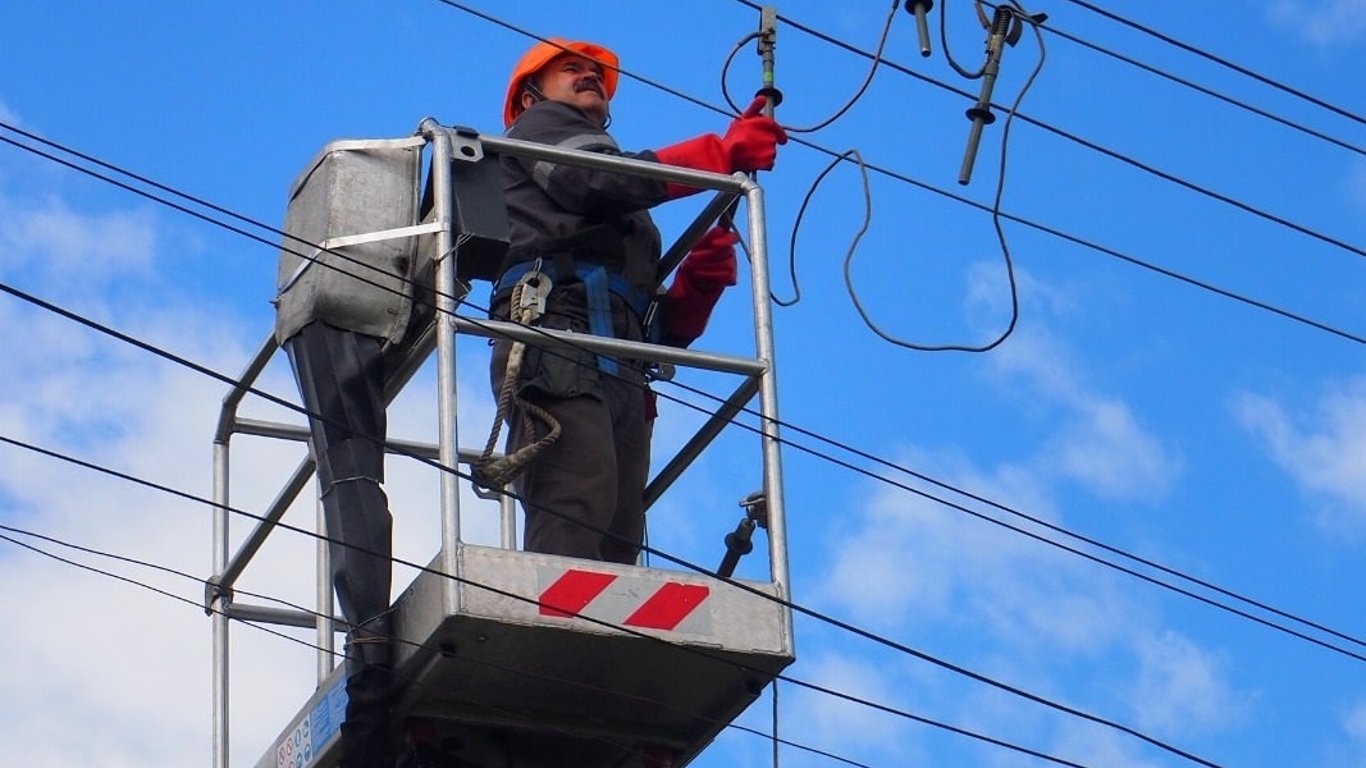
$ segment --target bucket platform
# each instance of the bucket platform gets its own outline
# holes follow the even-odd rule
[[[395,601],[392,614],[397,700],[392,734],[403,768],[680,768],[696,758],[794,660],[763,195],[754,180],[477,134],[426,120],[415,138],[329,144],[292,190],[286,230],[304,229],[306,262],[291,262],[283,276],[323,299],[329,261],[349,261],[377,243],[419,283],[413,298],[421,325],[404,330],[385,393],[391,401],[435,350],[440,440],[435,446],[390,438],[389,451],[441,462],[441,535],[435,556]],[[456,335],[506,338],[735,375],[735,389],[646,486],[646,508],[654,503],[743,409],[752,406],[761,414],[754,473],[767,541],[768,579],[733,580],[710,573],[591,561],[517,550],[517,512],[510,497],[502,497],[500,546],[481,546],[461,540],[460,487],[478,453],[460,449],[456,426]],[[755,347],[753,356],[734,356],[473,319],[456,313],[469,284],[496,262],[504,222],[495,158],[503,154],[649,176],[716,192],[661,260],[661,279],[739,196],[746,198]],[[313,476],[307,453],[270,506],[229,557],[231,438],[243,434],[307,443],[306,427],[241,418],[239,405],[279,349],[271,335],[223,401],[214,442],[215,557],[204,600],[213,622],[214,768],[229,767],[229,627],[233,619],[315,629],[318,685],[272,743],[244,745],[260,756],[256,768],[331,768],[339,762],[338,734],[347,703],[336,638],[345,624],[334,616],[326,546],[319,542],[315,567],[317,607],[310,611],[239,602],[232,587]],[[378,172],[403,205],[378,217],[372,172]],[[719,548],[730,525],[713,532]],[[349,277],[338,290],[357,289]]]

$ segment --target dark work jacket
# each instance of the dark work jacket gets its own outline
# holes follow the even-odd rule
[[[661,254],[661,238],[647,209],[666,200],[665,182],[625,174],[505,155],[499,158],[505,181],[505,194],[510,226],[510,247],[507,264],[543,258],[549,263],[557,253],[571,250],[576,263],[602,264],[647,295],[655,294],[656,270]],[[509,138],[639,159],[658,160],[653,152],[623,153],[610,136],[577,107],[557,101],[541,101],[524,111],[507,132]]]

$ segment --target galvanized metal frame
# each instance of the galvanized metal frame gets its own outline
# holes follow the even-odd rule
[[[437,459],[446,468],[473,461],[477,454],[459,450],[456,417],[456,339],[459,334],[507,337],[535,343],[570,344],[591,350],[741,375],[743,380],[717,411],[651,481],[645,492],[648,509],[756,394],[759,404],[764,491],[767,498],[770,587],[777,600],[790,600],[790,592],[766,227],[763,191],[750,177],[709,173],[617,156],[565,149],[445,127],[429,118],[417,130],[430,146],[438,251],[436,275],[437,309],[434,324],[417,343],[385,391],[390,402],[435,349],[438,356],[438,444],[434,445],[398,440],[388,440],[387,450]],[[756,356],[752,359],[607,338],[534,329],[510,323],[457,318],[455,308],[465,293],[455,276],[460,245],[453,227],[450,162],[477,159],[485,153],[504,154],[638,175],[717,191],[716,195],[661,259],[661,277],[677,265],[718,215],[740,194],[746,198]],[[273,337],[267,339],[223,401],[213,442],[213,499],[217,506],[213,527],[213,575],[206,583],[205,608],[212,616],[213,768],[227,768],[229,761],[229,620],[233,618],[298,627],[314,627],[317,633],[319,682],[325,680],[334,668],[334,620],[326,541],[317,544],[317,614],[234,602],[233,586],[308,481],[315,468],[311,459],[305,456],[233,556],[229,556],[230,504],[230,441],[235,433],[307,442],[307,428],[238,417],[239,405],[279,348]],[[460,517],[458,475],[453,471],[441,474],[441,549],[437,561],[445,573],[459,578]],[[515,548],[515,509],[509,496],[502,497],[502,547]],[[790,648],[792,632],[790,612],[784,611],[783,642]],[[324,528],[320,509],[316,525]]]

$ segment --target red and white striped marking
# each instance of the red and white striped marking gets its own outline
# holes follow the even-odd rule
[[[552,618],[586,617],[607,623],[635,628],[710,634],[710,618],[704,606],[710,594],[709,586],[693,583],[643,578],[572,568],[543,570],[540,575],[542,590],[538,598],[540,615]]]

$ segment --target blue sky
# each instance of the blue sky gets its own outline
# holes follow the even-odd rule
[[[1005,343],[986,354],[916,352],[886,343],[864,325],[844,288],[844,255],[863,218],[861,185],[852,166],[834,172],[816,192],[797,236],[801,303],[775,314],[783,420],[1016,510],[1336,630],[1359,642],[1299,630],[1362,655],[1366,502],[1365,312],[1366,132],[1361,124],[1107,20],[1069,0],[1052,1],[1049,25],[1351,144],[1355,152],[1258,117],[1046,33],[1047,61],[1020,111],[1057,131],[1018,121],[1011,126],[1003,207],[1011,215],[1345,332],[1357,341],[1241,303],[1015,221],[1003,223],[1020,293],[1020,322]],[[796,601],[995,679],[1130,726],[1226,767],[1366,765],[1366,674],[1362,662],[1200,603],[791,448],[784,455]],[[531,40],[434,0],[243,3],[20,3],[0,8],[0,120],[271,225],[282,222],[287,186],[324,143],[339,137],[404,137],[425,117],[496,133],[508,69]],[[209,624],[200,609],[0,543],[0,608],[8,617],[0,681],[12,705],[0,713],[0,742],[15,765],[187,766],[209,762]],[[275,251],[7,145],[0,145],[0,280],[225,373],[237,374],[271,329]],[[207,497],[220,384],[3,295],[0,433]],[[875,172],[872,223],[849,267],[861,303],[886,334],[927,344],[982,344],[998,335],[1009,316],[1003,263],[988,213]],[[791,675],[1088,765],[1142,768],[1188,764],[1148,744],[1041,707],[803,618]],[[1109,9],[1360,115],[1366,110],[1357,69],[1366,45],[1366,4],[1359,0],[1254,0],[1244,3],[1103,3]],[[206,576],[212,535],[205,508],[8,446],[0,446],[0,523]],[[534,4],[488,0],[471,6],[537,34],[594,40],[616,49],[626,70],[719,106],[721,62],[759,16],[741,2]],[[990,206],[1005,120],[987,128],[971,186],[955,184],[966,136],[968,98],[883,67],[862,99],[832,127],[800,138],[836,153],[856,147],[869,164]],[[871,765],[1041,766],[1035,759],[784,686],[779,730],[785,737]],[[728,433],[651,516],[652,545],[709,564],[758,479],[754,437]],[[312,655],[292,642],[235,629],[233,766],[251,765],[312,688]],[[784,24],[778,35],[779,120],[800,127],[821,121],[855,93],[869,62]],[[654,148],[724,126],[726,118],[624,77],[612,129],[624,148]],[[804,194],[831,156],[793,141],[765,176],[776,293],[790,297],[786,245]],[[435,545],[435,474],[393,460],[389,480],[402,556],[425,562]],[[867,50],[875,48],[890,3],[783,2],[781,15]],[[301,449],[242,438],[233,504],[262,510]],[[278,537],[242,588],[311,601],[310,542]],[[462,443],[479,446],[491,416],[479,344],[468,344],[462,369]],[[919,58],[910,17],[897,11],[886,50],[896,65],[975,94],[942,57]],[[747,297],[737,290],[726,296],[701,349],[752,352]],[[436,435],[430,370],[392,411],[393,434],[417,440]],[[766,740],[729,731],[695,765],[770,766]],[[966,3],[944,1],[953,53],[967,68],[981,65],[982,36]],[[1316,238],[1177,185],[1059,135],[1059,130],[1322,235]],[[793,440],[987,515],[997,510],[789,432]],[[1011,102],[1039,54],[1031,34],[1006,53],[995,100]],[[199,600],[195,584],[126,564],[61,553]],[[656,457],[670,456],[698,417],[667,405],[657,431]],[[758,86],[758,61],[746,46],[728,80],[738,99]],[[667,237],[697,211],[686,201],[658,212]],[[276,361],[262,387],[293,398],[289,372]],[[767,695],[742,721],[764,731],[771,723]],[[785,766],[838,764],[785,748]],[[720,394],[723,380],[691,375],[688,383]],[[489,535],[488,517],[472,511],[474,537]],[[248,416],[281,415],[251,402]]]

